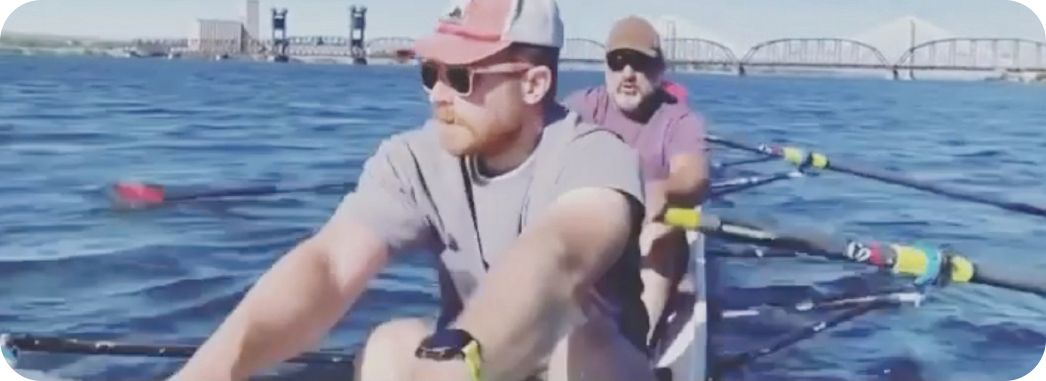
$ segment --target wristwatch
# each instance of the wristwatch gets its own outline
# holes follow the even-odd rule
[[[415,352],[415,358],[438,361],[464,360],[469,369],[473,381],[480,381],[480,367],[482,360],[480,346],[477,340],[467,331],[460,329],[441,329],[422,340]]]

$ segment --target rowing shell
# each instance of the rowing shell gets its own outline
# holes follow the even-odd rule
[[[686,278],[692,286],[692,290],[683,291],[674,301],[667,320],[667,341],[654,349],[657,368],[666,368],[671,370],[671,381],[698,381],[705,380],[707,374],[708,326],[705,245],[704,235],[694,231],[687,231],[690,257]]]

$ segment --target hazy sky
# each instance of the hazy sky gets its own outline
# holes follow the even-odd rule
[[[757,42],[784,37],[854,37],[903,17],[913,17],[932,25],[922,30],[948,31],[954,37],[1016,37],[1042,41],[1046,39],[1042,24],[1030,9],[1008,0],[616,0],[559,0],[568,37],[584,37],[603,41],[612,21],[632,13],[655,19],[675,19],[679,37],[700,37],[721,41],[734,48],[744,49]],[[240,19],[243,12],[243,0],[37,0],[16,10],[4,25],[4,31],[14,31],[114,38],[150,37],[186,38],[196,18]],[[415,37],[431,31],[435,17],[446,5],[446,0],[261,0],[261,33],[264,38],[270,34],[269,11],[272,7],[287,7],[289,35],[348,35],[348,5],[364,5],[368,7],[368,37],[393,36]],[[896,44],[907,46],[907,37],[884,32],[887,40],[901,39]]]

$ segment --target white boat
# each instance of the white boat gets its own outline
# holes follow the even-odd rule
[[[669,369],[672,381],[704,381],[708,372],[707,356],[708,344],[708,325],[705,244],[704,234],[693,231],[687,231],[687,238],[689,246],[690,258],[685,278],[690,287],[685,286],[679,298],[677,298],[667,318],[666,338],[654,351],[656,368]]]

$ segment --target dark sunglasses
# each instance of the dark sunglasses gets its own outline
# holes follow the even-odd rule
[[[661,63],[660,59],[648,56],[642,53],[636,51],[625,49],[621,49],[607,53],[606,58],[606,63],[611,70],[616,72],[623,70],[625,66],[630,66],[634,70],[639,72],[648,73],[660,67]]]
[[[530,64],[518,62],[501,63],[479,68],[460,66],[442,65],[432,61],[426,61],[421,64],[421,70],[422,84],[427,91],[432,91],[435,87],[436,83],[441,80],[461,96],[468,96],[473,90],[474,79],[476,74],[500,74],[515,73],[525,71],[534,66]]]

